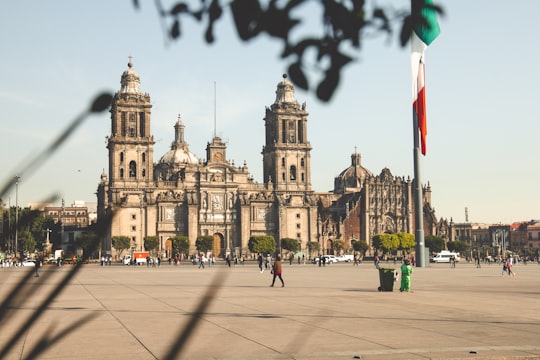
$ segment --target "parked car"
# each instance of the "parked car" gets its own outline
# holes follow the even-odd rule
[[[456,262],[460,262],[460,257],[458,253],[443,250],[439,253],[437,253],[435,257],[432,258],[431,262],[438,263],[449,263],[452,257],[454,258]]]
[[[24,266],[31,267],[35,267],[35,262],[34,260],[30,260],[26,259],[21,262],[17,263],[18,266]]]
[[[327,264],[336,263],[338,262],[337,258],[333,255],[324,255],[325,260],[324,263]],[[320,260],[319,257],[315,257],[312,261],[314,264],[318,264]]]
[[[350,262],[354,260],[354,255],[341,255],[336,257],[337,261],[342,262]]]

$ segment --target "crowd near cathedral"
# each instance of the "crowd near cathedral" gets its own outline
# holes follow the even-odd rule
[[[218,257],[233,255],[250,257],[248,242],[251,236],[268,235],[277,239],[290,238],[298,240],[303,251],[307,250],[307,242],[318,242],[321,252],[329,253],[335,240],[343,241],[347,250],[353,241],[364,240],[369,244],[375,234],[403,232],[415,234],[415,217],[413,193],[414,179],[396,176],[386,167],[377,175],[362,166],[360,153],[355,150],[350,156],[350,165],[334,177],[333,191],[319,192],[312,188],[311,161],[312,146],[309,141],[308,114],[307,104],[297,101],[294,86],[286,77],[276,77],[277,85],[275,89],[268,89],[270,103],[275,92],[273,103],[265,108],[261,103],[261,115],[264,121],[264,137],[261,134],[263,179],[257,180],[249,173],[247,163],[239,166],[227,154],[228,143],[218,136],[207,140],[205,156],[199,157],[190,151],[186,136],[189,132],[189,113],[173,119],[153,119],[152,114],[151,95],[141,90],[141,80],[131,61],[122,75],[120,89],[115,93],[111,109],[111,131],[107,138],[108,160],[108,173],[102,172],[97,193],[98,219],[115,212],[103,246],[104,252],[116,254],[110,239],[116,236],[129,236],[135,250],[144,250],[144,238],[151,236],[159,238],[159,248],[164,256],[171,256],[171,238],[181,234],[189,239],[191,253],[196,252],[195,241],[200,236],[213,236],[213,254]],[[443,235],[447,230],[446,221],[437,221],[431,202],[431,187],[423,185],[423,222],[425,235]],[[153,121],[166,122],[171,120],[171,149],[163,154],[154,154]]]

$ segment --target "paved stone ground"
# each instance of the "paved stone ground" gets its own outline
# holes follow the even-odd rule
[[[192,331],[188,341],[172,352],[175,359],[232,359],[236,360],[275,359],[319,360],[324,359],[540,359],[540,266],[533,264],[514,266],[516,277],[501,276],[501,266],[493,265],[478,269],[472,264],[460,263],[454,270],[445,264],[432,264],[428,267],[414,269],[411,293],[400,293],[396,284],[394,292],[379,292],[379,274],[372,264],[334,264],[321,267],[312,264],[284,266],[285,287],[269,287],[271,276],[267,270],[261,274],[254,262],[229,268],[221,263],[204,270],[189,264],[177,266],[164,264],[159,268],[131,267],[115,264],[109,268],[87,263],[33,324],[1,359],[27,359],[37,342],[61,334],[65,335],[35,358],[44,359],[165,359],[186,327]],[[29,276],[27,286],[17,291],[18,297],[6,312],[0,313],[0,351],[73,267],[42,267],[40,278]],[[0,268],[0,298],[2,302],[31,268]],[[209,305],[199,317],[193,316],[209,288],[213,290]],[[393,263],[381,263],[382,267],[394,267]]]

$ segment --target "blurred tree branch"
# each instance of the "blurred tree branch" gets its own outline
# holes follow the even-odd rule
[[[388,6],[378,6],[375,1],[352,0],[234,0],[225,2],[219,0],[175,1],[166,9],[162,0],[155,0],[155,6],[168,39],[176,41],[182,36],[182,20],[187,17],[205,25],[205,41],[209,44],[216,42],[215,31],[216,23],[228,13],[233,17],[239,39],[247,42],[263,34],[281,41],[283,46],[280,57],[289,62],[288,73],[291,80],[297,87],[309,91],[314,91],[319,99],[326,102],[330,101],[339,84],[343,69],[354,60],[354,52],[360,51],[363,39],[370,36],[381,34],[390,37],[394,35],[395,29],[399,27],[399,41],[403,48],[409,40],[414,24],[425,23],[420,11],[427,7],[435,9],[439,14],[443,14],[442,8],[424,0],[411,0],[411,10],[395,10]],[[312,12],[302,12],[302,6],[318,7],[320,11],[320,24],[321,34],[301,36],[298,40],[291,40],[291,35],[305,24]],[[322,78],[313,86],[313,71]],[[309,64],[314,50],[316,55],[314,67]],[[132,0],[135,9],[140,8],[140,0]]]

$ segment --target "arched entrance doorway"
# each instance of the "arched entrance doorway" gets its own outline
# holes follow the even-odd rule
[[[218,257],[222,257],[224,255],[222,251],[225,247],[226,248],[223,235],[219,233],[214,233],[213,236],[213,249],[212,251],[214,256]]]
[[[172,243],[172,239],[170,238],[168,238],[165,243],[164,248],[166,252],[166,256],[169,258],[171,258],[173,256],[172,249],[173,244]]]

